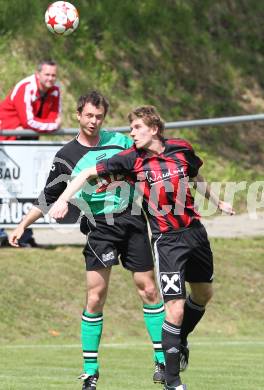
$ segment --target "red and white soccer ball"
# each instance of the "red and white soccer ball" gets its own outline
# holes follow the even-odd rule
[[[49,6],[45,14],[45,22],[49,31],[55,34],[62,35],[69,35],[77,29],[79,22],[79,15],[77,10],[71,3],[64,1],[56,1]]]

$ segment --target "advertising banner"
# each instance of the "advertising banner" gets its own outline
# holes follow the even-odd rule
[[[64,144],[64,142],[18,141],[0,142],[0,227],[12,226],[18,224],[30,208],[44,187],[54,157],[56,153]],[[42,224],[46,225],[51,222],[49,216],[37,220],[36,224]]]

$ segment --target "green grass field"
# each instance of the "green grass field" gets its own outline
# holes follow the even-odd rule
[[[85,289],[81,247],[60,246],[43,249],[20,250],[1,248],[0,274],[1,284],[0,311],[0,390],[80,389],[81,385],[76,378],[81,372],[82,364],[79,337],[80,317]],[[264,268],[263,259],[264,238],[251,239],[212,240],[212,245],[215,255],[215,295],[208,309],[205,317],[191,338],[191,365],[182,378],[188,385],[188,390],[264,390],[263,281]],[[144,329],[141,304],[136,296],[129,272],[125,271],[120,267],[114,267],[109,294],[104,313],[105,319],[100,359],[101,369],[98,390],[148,389],[161,387],[152,383],[153,364],[152,359],[152,350]]]
[[[264,366],[263,360],[264,340],[251,340],[242,339],[235,342],[229,339],[214,339],[210,337],[198,340],[191,337],[191,365],[181,378],[188,384],[188,390],[263,390],[264,386],[263,370]],[[61,345],[55,344],[36,344],[5,346],[0,347],[1,358],[0,369],[0,390],[30,389],[35,390],[43,389],[80,390],[81,386],[76,378],[81,369],[80,349],[79,345],[65,344]],[[101,375],[98,390],[102,389],[107,390],[140,389],[149,390],[162,388],[162,386],[152,384],[153,369],[151,359],[151,346],[144,343],[124,344],[104,344],[101,348]]]

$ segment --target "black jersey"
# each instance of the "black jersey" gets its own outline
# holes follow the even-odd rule
[[[123,134],[101,130],[100,133],[100,140],[97,146],[93,147],[88,147],[80,144],[76,138],[66,144],[57,152],[44,189],[35,205],[45,213],[48,211],[49,206],[55,202],[65,189],[69,181],[80,172],[84,169],[95,164],[102,159],[109,158],[132,145],[132,140]],[[87,215],[98,216],[110,213],[116,213],[121,212],[126,209],[128,205],[128,201],[120,196],[117,188],[106,187],[106,190],[102,190],[103,185],[100,181],[93,179],[87,183],[85,188],[80,190],[71,201],[71,208],[67,222],[74,222],[73,219],[77,220],[77,213],[79,216],[81,210]],[[109,176],[107,179],[108,184],[118,178]],[[134,189],[130,187],[132,194]],[[72,207],[74,203],[77,207]],[[119,180],[123,179],[120,175]],[[129,191],[128,198],[131,196]]]
[[[138,190],[143,194],[143,206],[149,218],[151,229],[154,234],[162,232],[174,231],[178,229],[188,227],[194,219],[199,219],[200,215],[195,209],[194,204],[194,200],[191,194],[189,186],[189,178],[197,176],[199,169],[203,163],[201,159],[196,155],[192,147],[187,141],[179,139],[164,140],[165,151],[158,155],[151,155],[143,149],[137,150],[135,146],[97,164],[97,169],[98,175],[102,176],[111,173],[121,173],[129,176]]]

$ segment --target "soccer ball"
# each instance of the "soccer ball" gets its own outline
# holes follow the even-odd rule
[[[79,15],[77,10],[71,3],[64,1],[56,1],[50,5],[46,11],[45,16],[45,22],[47,27],[49,31],[55,34],[62,35],[69,35],[78,28],[79,20]]]

